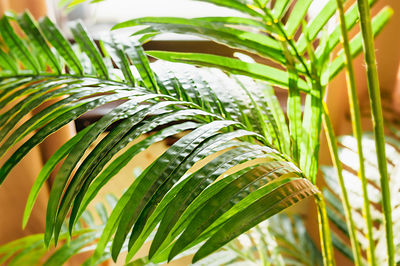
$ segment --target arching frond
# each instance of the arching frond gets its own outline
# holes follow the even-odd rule
[[[341,32],[339,23],[334,23],[332,29],[327,29],[327,24],[334,16],[337,9],[336,0],[330,0],[322,4],[317,1],[308,0],[290,1],[264,1],[254,0],[244,1],[198,0],[238,11],[243,13],[244,17],[202,17],[191,19],[172,17],[145,17],[132,19],[115,25],[114,29],[133,27],[133,35],[142,35],[169,32],[199,36],[241,50],[245,53],[263,58],[262,62],[249,62],[245,60],[211,54],[156,51],[149,51],[148,54],[157,58],[174,62],[188,63],[200,66],[216,67],[230,73],[244,75],[252,78],[266,81],[271,85],[289,90],[288,103],[289,133],[291,145],[291,156],[294,160],[299,162],[300,168],[315,182],[318,168],[319,138],[321,132],[322,110],[321,104],[327,84],[345,67],[345,57],[343,51],[335,52],[339,49]],[[390,18],[393,12],[390,8],[385,7],[376,15],[372,21],[373,32],[375,36],[379,33]],[[347,9],[345,16],[347,30],[353,29],[358,19],[357,4],[355,3]],[[362,42],[361,33],[357,33],[350,42],[350,48],[353,58],[362,51]],[[308,16],[310,6],[318,2],[321,7],[312,18]],[[300,94],[306,93],[306,103],[302,117]],[[311,134],[307,132],[310,128],[315,131]],[[376,1],[371,0],[368,4],[373,5]],[[134,28],[140,25],[140,31]],[[274,133],[265,126],[265,130]]]
[[[95,233],[89,237],[77,237],[76,251],[94,239],[99,238],[92,258],[86,264],[94,264],[101,260],[111,240],[110,254],[115,259],[127,247],[129,261],[158,225],[150,256],[155,261],[166,261],[194,246],[203,244],[194,259],[201,259],[259,223],[301,200],[319,192],[291,160],[287,127],[280,124],[285,118],[270,86],[240,77],[231,77],[216,69],[201,69],[162,62],[150,64],[140,45],[134,41],[118,41],[113,37],[104,41],[102,52],[81,24],[77,23],[71,27],[75,44],[70,44],[47,17],[37,23],[26,13],[20,16],[10,14],[0,19],[1,48],[0,75],[0,156],[8,156],[0,170],[0,184],[29,151],[63,126],[89,111],[109,103],[114,103],[115,107],[64,144],[46,163],[35,182],[28,200],[23,223],[27,222],[38,193],[57,164],[63,160],[51,189],[46,218],[45,245],[49,245],[67,237],[62,229],[67,219],[71,235],[75,232],[75,227],[86,208],[104,185],[112,178],[138,153],[153,144],[180,133],[185,133],[136,178],[116,204],[99,236]],[[48,106],[19,125],[17,123],[34,109],[47,102]],[[25,32],[25,37],[19,37],[11,26],[13,20]],[[109,57],[102,55],[110,55],[117,68],[113,68]],[[134,143],[140,136],[146,136],[143,140]],[[71,248],[76,245],[72,239]],[[17,149],[9,154],[12,147]]]

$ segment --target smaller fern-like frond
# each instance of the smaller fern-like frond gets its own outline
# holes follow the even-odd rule
[[[339,154],[342,162],[345,167],[343,171],[344,178],[350,199],[352,203],[352,210],[355,223],[358,230],[360,245],[365,251],[367,247],[367,239],[361,212],[362,210],[362,203],[361,184],[357,174],[359,167],[358,161],[353,159],[356,152],[356,142],[354,138],[349,136],[340,137],[340,142],[342,146]],[[385,253],[380,252],[379,246],[385,245],[383,218],[383,214],[379,207],[381,198],[376,157],[374,157],[375,151],[374,141],[371,135],[365,135],[363,138],[363,149],[366,157],[365,164],[368,182],[368,191],[371,204],[371,213],[375,226],[375,230],[378,232],[375,240],[377,244],[376,256],[380,263],[385,263],[386,257]],[[324,167],[323,172],[329,188],[324,191],[325,198],[329,204],[328,214],[335,225],[348,237],[348,231],[344,219],[344,211],[339,197],[340,192],[335,173],[331,168]],[[393,214],[399,213],[399,199],[397,195],[400,189],[398,179],[400,166],[400,146],[398,140],[393,138],[388,137],[386,141],[387,154],[392,200],[392,206]],[[352,258],[350,248],[337,236],[336,244],[337,248],[350,258]],[[400,246],[400,236],[394,236],[395,246]],[[394,228],[398,228],[399,224],[393,221]],[[396,253],[396,261],[399,261],[400,254]]]

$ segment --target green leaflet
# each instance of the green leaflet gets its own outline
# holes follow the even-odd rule
[[[182,239],[175,242],[173,242],[159,255],[152,261],[159,262],[168,259],[170,260],[180,248],[184,248],[184,250],[187,250],[198,245],[198,244],[203,242],[217,232],[225,222],[231,218],[235,213],[244,208],[251,202],[256,198],[261,196],[264,190],[254,192],[250,197],[247,197],[238,203],[234,201],[235,206],[226,212],[214,223],[203,233],[196,239],[190,236],[189,230],[186,235],[188,242],[186,246],[182,246],[178,241],[182,241]],[[208,192],[206,199],[201,198],[196,202],[193,203],[193,207],[191,205],[187,213],[190,213],[193,215],[193,210],[196,214],[198,209],[195,209],[195,206],[199,207],[198,203],[202,204],[211,198],[208,196],[217,195],[213,193],[217,193],[221,190],[221,186],[214,190],[215,187],[212,186]],[[291,178],[280,180],[276,182],[271,183],[268,187],[269,190],[272,190],[281,185],[288,182]],[[182,230],[187,228],[190,223],[187,221],[182,222],[176,226],[176,230],[174,234],[176,238],[176,233]],[[224,186],[235,178],[231,178],[226,182],[216,183],[223,186]],[[189,222],[195,221],[190,219]],[[187,214],[186,217],[191,217]],[[246,193],[242,197],[247,195]],[[241,199],[240,195],[238,198]]]
[[[315,39],[317,35],[318,35],[329,20],[335,13],[337,11],[337,7],[336,0],[329,0],[329,1],[322,9],[316,17],[309,23],[308,23],[306,31],[308,32],[310,40],[311,39]],[[307,44],[306,36],[303,33],[297,42],[296,45],[297,46],[299,51],[303,52],[306,50]],[[342,1],[345,2],[347,1]],[[348,20],[347,18],[346,21]]]
[[[79,75],[83,75],[83,68],[81,64],[73,50],[69,42],[67,41],[54,24],[47,16],[40,21],[40,27],[43,33],[51,44],[63,58],[67,64],[75,74]]]
[[[265,30],[266,28],[272,32],[274,31],[274,29],[265,24],[258,20],[249,18],[241,17],[202,17],[200,18],[194,18],[194,20],[198,20],[201,22],[206,22],[216,24],[218,23],[227,27],[235,25],[254,27],[261,30]]]
[[[3,72],[10,71],[11,71],[10,75],[15,75],[18,71],[17,63],[15,61],[11,56],[12,55],[6,54],[1,48],[0,51],[0,66],[2,69],[0,76],[2,76]]]
[[[135,19],[117,24],[113,29],[117,29],[126,27],[130,27],[138,25],[150,25],[151,30],[161,32],[188,33],[212,39],[212,40],[223,43],[230,46],[247,50],[264,56],[277,62],[284,63],[284,58],[279,43],[272,38],[261,34],[241,30],[234,28],[228,28],[210,22],[206,20],[204,22],[200,17],[195,20],[171,17],[155,18],[157,17],[149,17],[145,18]]]
[[[259,89],[261,89],[265,96],[265,100],[268,106],[271,110],[273,116],[276,122],[276,124],[280,133],[279,139],[282,144],[282,149],[281,151],[286,154],[290,154],[290,142],[289,131],[286,122],[285,114],[284,113],[277,97],[276,96],[272,87],[268,85],[259,85],[263,87]]]
[[[12,92],[16,89],[23,85],[28,85],[26,84],[30,81],[34,82],[38,80],[37,79],[29,77],[25,78],[6,78],[1,81],[0,86],[0,99],[2,99]],[[3,107],[5,106],[4,104]]]
[[[303,128],[302,132],[308,132],[308,134],[303,134],[301,139],[300,148],[300,167],[308,178],[315,184],[317,178],[320,138],[320,134],[322,127],[322,102],[325,89],[321,84],[321,79],[322,69],[321,65],[325,63],[317,61],[311,41],[308,37],[308,32],[304,32],[308,42],[307,51],[310,57],[311,65],[310,74],[311,92],[306,97],[303,120],[302,124]],[[325,58],[327,62],[329,58]]]
[[[82,138],[93,126],[93,125],[86,128],[80,132],[71,139],[65,143],[62,147],[53,154],[43,167],[41,171],[35,181],[30,192],[25,208],[23,220],[23,227],[25,227],[27,223],[31,213],[34,204],[41,188],[50,175],[50,174],[56,166],[71,150],[74,145],[79,142]]]
[[[99,92],[107,92],[112,91],[112,88],[108,87],[98,88],[94,91],[87,87],[77,87],[82,92],[76,93],[71,93],[71,96],[65,98],[47,107],[41,111],[24,123],[17,128],[7,139],[0,147],[0,157],[13,145],[22,139],[28,134],[33,131],[39,128],[54,118],[64,113],[68,112],[72,110],[78,106],[82,105],[91,100],[90,99],[82,100],[82,98],[95,94]],[[77,102],[75,101],[80,100]]]
[[[384,7],[372,20],[372,28],[374,36],[377,36],[388,22],[393,14],[393,10],[389,7]],[[334,59],[330,65],[329,70],[330,75],[328,80],[331,80],[344,68],[345,64],[345,56],[343,52]],[[350,50],[353,57],[359,54],[362,50],[362,38],[359,32],[350,42]]]
[[[37,94],[32,95],[34,96],[43,93],[57,86],[64,84],[64,82],[71,83],[78,82],[77,80],[73,80],[66,78],[55,78],[57,79],[45,80],[36,80],[36,83],[29,84],[28,83],[26,87],[22,86],[14,87],[16,86],[6,87],[5,90],[6,93],[3,97],[12,92],[12,94],[5,98],[0,102],[0,108],[4,108],[8,103],[18,99],[28,94],[33,92],[33,93],[37,92]],[[2,124],[12,117],[13,114],[21,108],[24,104],[30,100],[29,98],[24,99],[13,106],[12,109],[8,110],[0,115],[0,121]],[[14,90],[19,88],[22,88],[16,91]]]
[[[65,263],[70,257],[86,245],[92,242],[97,238],[98,232],[93,232],[91,233],[82,235],[75,239],[70,242],[69,245],[65,245],[55,252],[43,265],[48,266],[57,265],[61,265]]]
[[[193,53],[164,52],[161,51],[148,51],[147,54],[157,58],[174,62],[183,62],[205,66],[217,67],[235,74],[246,75],[258,79],[264,80],[271,83],[271,85],[275,85],[284,88],[288,88],[288,83],[287,73],[272,67],[256,63],[247,63],[240,60],[226,57],[207,54]],[[309,91],[307,84],[303,80],[299,80],[299,89],[306,92]]]
[[[3,16],[0,20],[0,32],[2,37],[4,41],[15,56],[23,63],[25,68],[32,71],[37,75],[40,71],[39,65],[36,59],[32,55],[26,46],[23,42],[17,35],[14,31],[10,24],[9,20],[7,16]]]
[[[263,99],[259,99],[260,95],[256,95],[256,93],[252,93],[246,88],[251,86],[247,86],[245,78],[236,78],[237,82],[241,87],[249,98],[253,108],[248,108],[252,111],[254,109],[252,113],[254,120],[258,121],[261,128],[261,131],[265,139],[267,139],[269,145],[275,147],[282,152],[282,148],[280,144],[281,138],[277,137],[280,133],[275,120],[272,116],[268,107]]]
[[[285,26],[286,33],[289,39],[293,39],[294,35],[298,29],[298,28],[302,22],[307,12],[308,8],[312,2],[312,0],[298,0],[295,5],[293,9]]]
[[[36,93],[30,95],[16,105],[7,112],[0,118],[2,120],[1,118],[12,117],[7,123],[3,121],[5,124],[0,131],[0,139],[3,139],[6,135],[8,133],[13,129],[20,120],[32,110],[34,109],[44,102],[55,98],[63,95],[74,89],[79,88],[79,85],[73,85],[75,84],[65,86],[57,89],[53,89],[59,85],[56,84],[51,84],[50,86],[46,86],[42,89]],[[14,114],[13,118],[10,114]]]
[[[347,11],[345,14],[346,26],[348,30],[350,30],[355,26],[358,21],[359,17],[358,16],[357,5],[353,4]],[[329,51],[332,52],[333,50],[337,45],[340,41],[341,32],[340,28],[340,24],[339,26],[338,24],[329,36]],[[307,47],[307,43],[305,39],[305,37],[301,44],[299,42],[299,50],[303,52],[305,51]],[[318,56],[319,58],[323,51],[319,48],[318,49],[317,47],[316,52],[317,58]],[[371,6],[376,3],[376,0],[369,0],[369,2]]]
[[[298,87],[298,76],[296,70],[292,67],[288,67],[289,75],[289,93],[287,103],[287,111],[289,123],[290,136],[292,145],[292,154],[293,158],[297,163],[300,159],[300,149],[302,132],[302,107],[300,93]]]
[[[120,221],[122,213],[131,196],[133,192],[136,188],[138,184],[143,177],[141,174],[125,192],[119,200],[111,213],[107,222],[98,241],[96,248],[91,258],[87,259],[83,265],[92,265],[96,262],[101,258],[108,243],[113,234],[117,228],[118,222]]]
[[[274,5],[273,9],[272,10],[272,14],[275,20],[280,20],[285,13],[288,8],[290,5],[291,0],[277,0]]]
[[[43,241],[43,234],[32,235],[27,236],[0,247],[0,254],[5,255],[1,257],[0,261],[3,263],[7,260],[7,265],[33,265],[42,263],[49,252]],[[84,239],[88,238],[99,230],[98,228],[94,230],[82,229],[77,230],[74,234],[74,236],[80,237],[80,240],[76,241],[71,245],[65,244],[62,248],[57,250],[53,253],[51,265],[59,265],[54,263],[58,260],[65,260],[82,251],[78,246],[87,245],[89,241],[83,244]],[[65,233],[60,236],[60,239],[64,240],[67,238],[67,234]]]
[[[39,59],[44,62],[45,66],[49,65],[52,70],[58,74],[62,73],[60,65],[56,57],[50,49],[41,33],[38,28],[35,24],[34,20],[29,13],[26,12],[18,18],[19,25],[21,26],[24,31],[28,36],[32,44],[41,56],[44,57]]]
[[[191,220],[189,224],[186,226],[185,230],[174,245],[169,256],[169,260],[180,251],[190,244],[201,235],[205,231],[209,233],[214,229],[218,230],[218,226],[230,218],[229,213],[234,213],[231,208],[243,199],[245,203],[248,199],[247,196],[257,189],[262,183],[264,185],[286,173],[290,173],[291,169],[285,168],[278,164],[271,163],[271,164],[266,163],[239,177],[226,186],[214,197],[202,204],[201,208]],[[268,189],[276,186],[271,183]],[[196,240],[197,244],[200,240]],[[214,221],[216,225],[213,225]],[[256,173],[260,175],[255,175]]]
[[[18,250],[26,248],[38,241],[42,240],[42,234],[34,234],[24,238],[15,240],[8,243],[4,245],[0,246],[0,255],[1,253],[0,259],[0,263],[4,263],[6,261],[18,251]]]
[[[336,233],[333,233],[332,236],[332,243],[336,249],[337,249],[344,255],[352,261],[354,261],[354,257],[351,250],[351,246],[350,248]]]
[[[133,255],[138,251],[139,247],[141,247],[150,234],[163,217],[166,206],[172,201],[177,193],[183,188],[190,179],[185,178],[174,187],[170,191],[164,198],[155,212],[150,218],[146,226],[141,235],[131,248],[127,256],[127,260],[130,260]],[[209,198],[214,195],[225,185],[230,181],[238,176],[244,172],[258,165],[255,165],[230,175],[217,182],[211,186],[205,188],[202,193],[202,197],[195,198],[193,202],[205,201]],[[175,232],[170,233],[164,241],[164,243],[160,250],[164,250],[166,244],[167,246],[179,233]],[[190,211],[182,213],[182,218],[178,221],[178,225],[183,221],[189,220],[188,217],[192,217]],[[165,258],[161,258],[157,253],[152,260],[153,262],[160,261],[166,261],[168,257],[168,253]],[[182,197],[185,194],[180,193]],[[191,207],[187,208],[191,210]],[[164,251],[160,253],[165,253]]]
[[[212,4],[225,7],[231,8],[239,11],[245,13],[249,14],[250,16],[257,17],[262,17],[262,15],[255,10],[250,7],[241,1],[239,0],[195,0],[198,1],[212,3]]]
[[[28,246],[16,255],[12,257],[12,259],[7,265],[13,266],[22,265],[33,265],[38,264],[39,260],[43,257],[47,250],[46,249],[42,241],[36,241],[38,242],[32,244],[32,245]]]
[[[86,53],[97,72],[98,76],[103,79],[107,79],[109,74],[108,75],[108,70],[95,43],[88,34],[86,30],[81,23],[77,23],[72,27],[70,28],[74,36],[76,41],[79,45],[82,51]]]
[[[136,82],[136,81],[130,69],[130,66],[126,52],[123,46],[116,41],[112,35],[111,37],[111,42],[106,42],[105,44],[109,53],[110,53],[112,58],[116,63],[123,73],[125,79],[131,86],[135,86]]]
[[[127,55],[135,66],[140,75],[145,86],[147,88],[159,93],[160,92],[153,72],[149,65],[149,62],[147,57],[144,52],[143,48],[137,43],[132,41],[126,50]]]

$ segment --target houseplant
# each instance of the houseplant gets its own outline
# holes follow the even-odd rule
[[[44,240],[48,246],[53,239],[56,243],[64,222],[70,210],[69,227],[70,232],[94,195],[129,159],[152,143],[182,131],[191,131],[174,144],[137,178],[117,203],[104,228],[91,263],[96,263],[103,255],[108,242],[112,240],[111,255],[115,259],[125,245],[129,246],[128,261],[134,255],[160,221],[148,258],[158,261],[172,258],[180,252],[206,240],[194,257],[194,261],[201,259],[252,227],[305,197],[314,196],[318,205],[323,259],[326,265],[334,264],[328,222],[323,195],[316,186],[320,132],[324,124],[341,185],[355,263],[361,264],[362,260],[338,157],[336,142],[323,97],[328,81],[347,65],[350,95],[355,96],[351,60],[364,46],[367,57],[373,116],[378,125],[375,131],[386,221],[387,256],[389,265],[394,265],[394,252],[391,228],[390,201],[385,165],[382,118],[380,112],[379,90],[373,52],[373,35],[380,31],[391,15],[391,9],[383,9],[371,22],[367,1],[359,1],[344,14],[342,1],[329,1],[314,20],[307,24],[303,22],[311,0],[297,1],[285,24],[283,18],[292,1],[277,1],[272,7],[265,1],[254,1],[250,6],[244,1],[209,1],[244,12],[253,18],[201,18],[189,20],[176,18],[140,18],[120,24],[115,28],[148,24],[146,29],[135,32],[140,43],[161,32],[168,31],[201,35],[237,48],[256,53],[281,65],[284,69],[242,60],[211,55],[158,52],[147,52],[152,56],[167,60],[221,68],[230,74],[207,68],[199,69],[178,65],[151,66],[138,42],[119,40],[112,37],[102,43],[100,52],[81,24],[76,24],[71,29],[80,51],[74,50],[49,19],[43,19],[38,27],[28,14],[4,16],[0,21],[4,48],[0,54],[2,70],[2,107],[16,99],[22,99],[1,116],[3,126],[0,135],[4,142],[0,149],[2,154],[29,133],[37,130],[36,134],[22,145],[0,169],[0,181],[4,179],[15,164],[32,148],[57,129],[89,110],[108,102],[124,100],[119,106],[69,141],[47,162],[32,190],[24,221],[25,225],[38,191],[58,162],[66,157],[51,190]],[[66,96],[42,111],[4,139],[20,118],[44,101]],[[105,168],[106,163],[120,150],[135,138],[162,125],[167,127],[135,145]],[[288,89],[288,123],[271,85]],[[375,264],[371,219],[367,200],[364,200],[369,243],[368,261]],[[83,153],[97,137],[116,120],[121,122],[84,158]],[[218,151],[223,153],[189,176],[184,175],[196,162]],[[361,144],[357,97],[351,97],[356,139]],[[324,34],[323,27],[335,13],[338,6],[340,22],[332,34]],[[358,20],[359,10],[362,32],[350,42],[345,36]],[[254,162],[239,171],[214,182],[226,170],[246,162]],[[26,34],[29,42],[17,36],[10,25],[10,20],[15,20]],[[330,55],[343,36],[344,52],[330,62]],[[306,95],[306,102],[302,113],[301,94]],[[298,39],[293,36],[299,29],[302,33]],[[360,176],[366,185],[366,179],[360,168]],[[226,93],[227,83],[232,93]],[[73,175],[73,169],[83,160]],[[114,69],[111,58],[119,70]],[[359,152],[361,163],[364,156]],[[180,76],[183,70],[187,76]],[[136,69],[137,75],[130,68]]]

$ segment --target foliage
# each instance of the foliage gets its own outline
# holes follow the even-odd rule
[[[11,169],[34,147],[63,126],[89,111],[110,102],[118,103],[115,108],[64,144],[46,163],[35,182],[28,200],[23,223],[26,224],[39,191],[57,164],[64,159],[51,190],[46,219],[45,246],[63,239],[62,229],[67,220],[69,234],[74,234],[75,225],[99,190],[136,155],[153,144],[180,133],[185,133],[136,178],[116,204],[101,232],[93,256],[85,264],[94,264],[103,258],[105,250],[115,260],[124,248],[128,249],[126,262],[130,261],[156,228],[147,260],[159,264],[195,247],[194,262],[202,259],[253,227],[306,197],[315,196],[318,206],[323,264],[334,264],[324,199],[316,186],[321,127],[323,123],[328,129],[332,126],[323,99],[328,82],[345,67],[347,58],[343,52],[335,53],[341,38],[341,29],[352,30],[359,19],[357,4],[352,5],[344,15],[345,23],[337,24],[329,34],[324,28],[336,11],[337,0],[329,0],[316,16],[306,23],[306,13],[313,0],[283,1],[200,0],[244,13],[246,17],[160,18],[151,17],[135,19],[118,24],[114,28],[141,26],[130,39],[119,39],[112,35],[96,44],[79,22],[71,27],[74,43],[68,42],[47,17],[38,24],[26,13],[19,16],[10,14],[0,19],[1,48],[0,53],[0,107],[3,111],[0,117],[0,157],[14,146],[18,147],[0,169],[0,183],[4,181]],[[238,49],[249,55],[255,54],[275,64],[261,64],[244,55],[233,58],[207,54],[148,51],[148,55],[161,59],[155,63],[150,63],[140,44],[165,31],[201,36]],[[282,218],[281,226],[289,223],[295,238],[281,237],[280,227],[269,220],[269,235],[279,241],[276,247],[268,245],[268,257],[261,253],[260,259],[267,264],[270,256],[283,263],[321,264],[320,258],[298,222]],[[383,8],[371,22],[373,35],[378,34],[392,15],[391,8]],[[359,32],[348,44],[348,56],[353,57],[361,52],[366,38]],[[274,92],[274,86],[288,90],[287,117]],[[16,123],[33,109],[51,100],[51,104],[18,127]],[[10,24],[14,21],[26,35],[19,37]],[[108,133],[85,155],[89,148],[108,128]],[[146,139],[122,149],[144,134]],[[309,261],[305,261],[301,251],[312,255]],[[331,144],[335,142],[334,134],[327,136]],[[35,133],[27,140],[22,140],[31,133]],[[193,171],[194,164],[202,166]],[[202,67],[196,67],[181,63],[189,63]],[[305,96],[304,107],[300,99]],[[280,237],[286,244],[279,242]]]
[[[374,224],[374,240],[376,243],[375,255],[379,266],[388,263],[385,251],[385,231],[383,222],[384,218],[383,211],[379,205],[382,200],[378,176],[378,166],[375,154],[375,150],[374,141],[371,134],[365,134],[362,140],[364,153],[366,155],[365,164],[368,182],[369,199],[372,204],[371,212]],[[339,139],[341,146],[339,152],[340,158],[345,168],[343,174],[346,186],[348,189],[349,197],[352,203],[351,205],[357,231],[359,243],[363,250],[367,250],[368,245],[366,235],[366,229],[362,218],[363,198],[360,181],[357,175],[360,165],[358,160],[354,160],[356,153],[356,143],[354,138],[350,136],[343,136]],[[386,144],[389,175],[389,183],[391,188],[392,196],[391,200],[394,219],[393,222],[395,254],[396,264],[400,263],[400,239],[399,230],[400,224],[397,218],[400,212],[400,204],[398,195],[400,187],[398,177],[400,173],[400,140],[392,137],[386,137]],[[327,209],[328,215],[337,228],[348,238],[348,229],[345,224],[343,207],[339,197],[340,192],[335,171],[332,167],[323,167],[322,170],[328,186],[323,192],[328,203]],[[341,236],[336,236],[334,243],[341,252],[352,259],[350,248]]]
[[[192,265],[198,266],[211,264],[216,265],[242,263],[258,265],[262,263],[272,263],[279,260],[291,264],[297,264],[297,260],[306,265],[322,265],[322,257],[316,246],[307,233],[300,217],[296,216],[290,217],[285,214],[279,214],[263,222],[229,243],[209,256]],[[96,247],[95,243],[100,237],[109,216],[109,209],[114,208],[118,200],[112,193],[105,196],[107,205],[100,201],[96,205],[94,211],[85,210],[74,229],[73,235],[69,237],[67,226],[63,227],[60,236],[61,243],[56,248],[51,246],[49,250],[44,241],[44,234],[31,235],[0,246],[1,263],[9,265],[61,265],[77,255],[81,255],[80,261],[88,256]],[[147,257],[134,259],[129,265],[162,265],[158,263],[151,263]],[[192,256],[198,248],[194,247],[180,254],[177,259],[187,256]],[[104,251],[97,263],[105,261],[111,257],[110,252]],[[154,231],[145,242],[150,243],[154,236]]]
[[[76,224],[71,237],[69,235],[67,226],[63,226],[60,235],[60,244],[56,249],[52,245],[49,250],[44,241],[44,234],[31,235],[11,242],[0,247],[1,258],[0,263],[10,265],[61,265],[74,256],[88,252],[93,251],[95,247],[94,241],[100,237],[104,224],[107,220],[109,215],[107,207],[112,209],[117,202],[117,198],[111,194],[107,194],[106,199],[107,205],[102,202],[98,202],[94,211],[86,210]],[[110,257],[109,252],[105,252],[98,262],[104,261]],[[96,219],[101,220],[96,222]]]
[[[141,47],[134,43],[116,42],[112,39],[103,45],[103,58],[81,24],[77,24],[71,29],[82,53],[65,40],[49,19],[45,18],[38,27],[28,14],[16,17],[9,15],[1,19],[1,33],[4,41],[1,55],[6,59],[2,65],[2,107],[14,101],[13,106],[2,114],[1,136],[5,140],[0,148],[2,155],[30,132],[38,131],[17,149],[2,166],[0,173],[2,182],[9,172],[28,151],[62,126],[88,111],[109,102],[120,101],[118,106],[94,124],[80,132],[60,148],[44,166],[33,187],[28,200],[24,221],[25,225],[40,189],[58,162],[65,158],[51,189],[46,221],[45,243],[49,245],[52,238],[57,243],[63,223],[70,211],[69,224],[70,232],[88,204],[102,187],[135,155],[152,144],[180,132],[191,130],[151,164],[133,183],[119,200],[109,218],[98,243],[92,263],[100,259],[107,244],[114,234],[111,251],[114,260],[120,252],[124,242],[128,239],[129,261],[160,221],[151,255],[156,260],[170,259],[182,251],[208,239],[195,259],[202,258],[256,224],[300,200],[318,191],[286,156],[267,146],[266,130],[277,124],[275,117],[282,119],[283,114],[269,86],[239,77],[233,79],[213,69],[215,79],[212,89],[205,78],[193,76],[196,82],[174,76],[168,71],[159,77],[152,71]],[[51,99],[59,99],[21,125],[5,139],[4,138],[30,110]],[[244,81],[254,83],[254,92],[227,94],[223,90],[225,84],[236,84],[236,89],[240,91]],[[158,131],[128,149],[108,165],[109,160],[124,147],[138,137],[153,130]],[[275,110],[269,114],[265,99],[263,111],[258,107],[248,108],[257,101],[261,102],[259,96],[275,100]],[[95,140],[112,124],[118,122],[87,156],[83,154]],[[26,34],[30,42],[18,37],[10,25],[10,21],[15,19]],[[204,161],[204,166],[192,173],[188,171],[194,164],[218,151],[211,161]],[[233,166],[240,166],[219,181],[213,182]],[[112,67],[110,56],[118,63],[120,72]],[[55,47],[53,51],[45,41],[45,37]],[[44,62],[52,62],[50,73]],[[172,68],[169,63],[164,69]],[[136,78],[134,72],[140,73]]]

